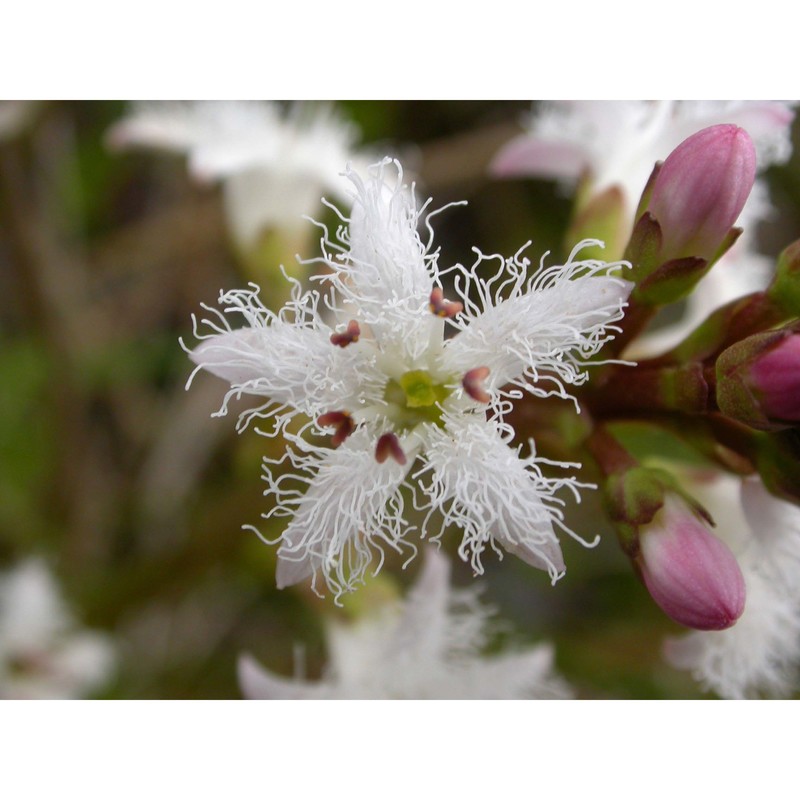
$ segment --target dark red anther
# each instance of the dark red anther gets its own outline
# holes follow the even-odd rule
[[[464,389],[470,397],[478,402],[487,403],[491,402],[491,396],[485,389],[483,385],[484,380],[488,377],[490,371],[489,368],[484,366],[475,368],[468,371],[464,376],[462,380],[462,384]]]
[[[407,460],[404,452],[401,447],[397,436],[393,433],[389,432],[382,435],[378,440],[375,452],[375,457],[378,463],[384,463],[390,455],[399,465],[405,465]]]
[[[442,289],[436,286],[432,291],[430,297],[430,303],[429,307],[432,313],[443,318],[452,318],[463,311],[463,304],[456,301],[449,301],[444,299]]]
[[[333,344],[341,347],[345,347],[351,343],[357,342],[359,340],[360,332],[360,326],[356,320],[350,320],[345,331],[340,333],[334,333],[330,336],[330,340]]]
[[[354,421],[349,413],[345,411],[333,411],[321,415],[317,420],[317,424],[321,427],[335,427],[335,431],[332,437],[332,445],[337,446],[344,442],[347,437],[354,431],[356,426]]]

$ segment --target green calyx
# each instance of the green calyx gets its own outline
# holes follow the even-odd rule
[[[775,275],[767,291],[768,297],[790,316],[800,315],[800,240],[793,243],[782,252],[778,259]]]
[[[388,404],[394,407],[394,416],[397,423],[404,427],[411,428],[422,422],[433,422],[440,425],[442,414],[440,404],[450,395],[451,390],[444,385],[435,383],[430,374],[424,370],[412,370],[404,374],[397,380],[391,379],[385,388],[384,398]]]
[[[625,523],[637,528],[650,522],[663,505],[665,492],[664,476],[661,471],[638,466],[623,472],[613,474],[609,477],[606,488],[610,514],[613,521]]]

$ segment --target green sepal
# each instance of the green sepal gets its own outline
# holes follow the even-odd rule
[[[679,495],[694,512],[713,524],[706,510],[695,501],[669,472],[656,468],[637,466],[626,471],[612,474],[606,482],[605,495],[609,517],[615,526],[620,543],[623,549],[630,558],[636,561],[639,551],[640,528],[651,523],[663,506],[668,492]]]
[[[720,245],[709,261],[709,266],[713,265],[723,257],[733,246],[742,234],[744,229],[733,226],[724,237]]]
[[[776,272],[770,285],[767,289],[767,296],[789,316],[800,317],[800,239],[785,249],[777,259]]]
[[[634,218],[639,219],[646,211],[650,204],[650,202],[657,177],[663,165],[663,161],[657,161],[649,177],[642,194],[637,207],[636,213]]]
[[[650,212],[646,212],[639,217],[634,227],[623,257],[633,265],[628,278],[637,284],[646,278],[659,264],[659,254],[662,244],[662,234],[660,224]]]
[[[636,527],[649,523],[664,504],[665,487],[664,482],[659,475],[660,471],[641,466],[636,466],[624,472],[611,474],[608,479],[605,486],[609,515],[612,521]]]
[[[606,484],[606,495],[610,517],[613,522],[632,527],[638,535],[638,528],[651,522],[663,505],[667,493],[678,495],[694,513],[713,525],[713,521],[705,508],[694,499],[670,472],[654,467],[638,466],[622,472],[610,475]]]
[[[628,276],[636,285],[631,297],[634,302],[651,307],[669,304],[686,296],[709,269],[710,262],[694,256],[671,259],[664,262],[661,256],[663,237],[660,224],[649,211],[645,211],[637,221],[625,252],[625,258],[632,263],[632,268]]]
[[[705,275],[709,268],[709,262],[701,258],[695,257],[687,257],[667,261],[654,269],[638,283],[632,295],[635,300],[648,306],[660,306],[669,304],[681,299],[689,294],[700,279]]]

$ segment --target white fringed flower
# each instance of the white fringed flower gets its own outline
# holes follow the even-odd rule
[[[490,656],[481,655],[492,635],[492,610],[481,604],[475,590],[451,588],[449,580],[450,561],[436,550],[428,548],[420,577],[405,602],[394,605],[348,626],[330,625],[327,631],[329,661],[325,676],[317,683],[272,675],[247,654],[239,659],[239,675],[242,692],[247,699],[560,699],[572,695],[565,682],[553,673],[553,647],[543,644],[517,651]]]
[[[71,699],[83,697],[103,686],[110,679],[114,661],[113,647],[108,636],[79,629],[69,615],[53,578],[44,563],[38,560],[29,560],[0,577],[0,699]]]
[[[479,254],[472,268],[452,267],[461,303],[444,300],[430,222],[434,214],[417,209],[413,189],[403,185],[400,165],[387,159],[374,167],[366,181],[348,169],[354,191],[352,215],[332,242],[326,230],[322,241],[325,295],[294,285],[292,300],[276,315],[261,303],[257,290],[222,293],[223,311],[203,321],[211,330],[204,339],[190,354],[195,363],[232,384],[219,414],[226,413],[228,399],[246,394],[266,397],[264,405],[241,416],[240,429],[254,418],[271,421],[270,435],[281,430],[292,446],[279,464],[265,463],[265,477],[274,506],[268,514],[292,518],[281,537],[277,581],[283,587],[319,574],[337,595],[358,583],[374,554],[388,546],[399,552],[417,550],[405,537],[411,527],[404,512],[410,493],[416,508],[429,511],[422,535],[436,540],[451,521],[464,530],[460,553],[480,574],[485,548],[503,549],[548,572],[553,582],[565,571],[556,530],[566,531],[556,492],[565,486],[578,496],[575,478],[546,478],[534,453],[526,457],[510,446],[514,431],[502,420],[510,400],[525,391],[539,397],[569,397],[566,387],[584,382],[586,365],[615,331],[632,284],[610,273],[624,265],[576,260],[583,243],[574,249],[566,265],[534,268],[519,253],[509,260]],[[297,413],[312,419],[298,436],[285,426]],[[303,434],[333,433],[333,448],[319,446]],[[479,276],[479,269],[496,259],[496,273],[487,282]],[[423,218],[430,237],[424,244],[416,228]],[[233,330],[229,320],[239,314],[246,326]],[[321,305],[334,316],[333,328],[326,322]],[[445,338],[448,326],[457,335]]]
[[[725,122],[743,127],[755,142],[759,172],[787,160],[791,152],[790,132],[794,113],[790,104],[781,102],[715,101],[644,102],[640,101],[575,101],[543,103],[540,112],[531,117],[528,132],[513,139],[496,156],[490,169],[499,176],[532,176],[570,181],[585,177],[594,195],[616,185],[622,190],[628,227],[633,225],[637,203],[656,162],[664,160],[683,140],[702,129]],[[694,292],[687,298],[685,311],[678,322],[638,340],[629,354],[634,359],[661,353],[675,345],[715,308],[745,294],[765,288],[770,278],[770,261],[755,252],[754,225],[770,216],[771,206],[766,185],[758,180],[736,224],[745,231],[734,247],[700,282]]]
[[[292,230],[303,224],[302,216],[317,211],[322,191],[331,191],[344,200],[347,187],[340,176],[341,165],[355,157],[353,148],[358,135],[355,127],[341,119],[328,104],[295,103],[285,113],[277,104],[260,102],[203,101],[190,103],[152,102],[134,104],[129,116],[114,125],[109,134],[109,143],[115,147],[147,146],[187,154],[191,175],[201,181],[223,181],[226,210],[235,240],[245,249],[251,247],[266,228],[273,227]]]
[[[674,666],[691,671],[695,678],[722,697],[739,699],[760,696],[787,696],[796,688],[800,661],[800,508],[771,496],[757,478],[741,480],[721,474],[710,482],[693,483],[691,490],[715,518],[717,534],[726,541],[738,559],[746,584],[746,602],[744,612],[734,626],[724,631],[694,632],[666,643],[667,658]]]

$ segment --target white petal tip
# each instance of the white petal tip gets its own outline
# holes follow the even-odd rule
[[[312,563],[308,558],[301,561],[291,560],[281,557],[279,552],[276,570],[276,583],[278,589],[283,589],[301,582],[311,576],[314,570]]]

